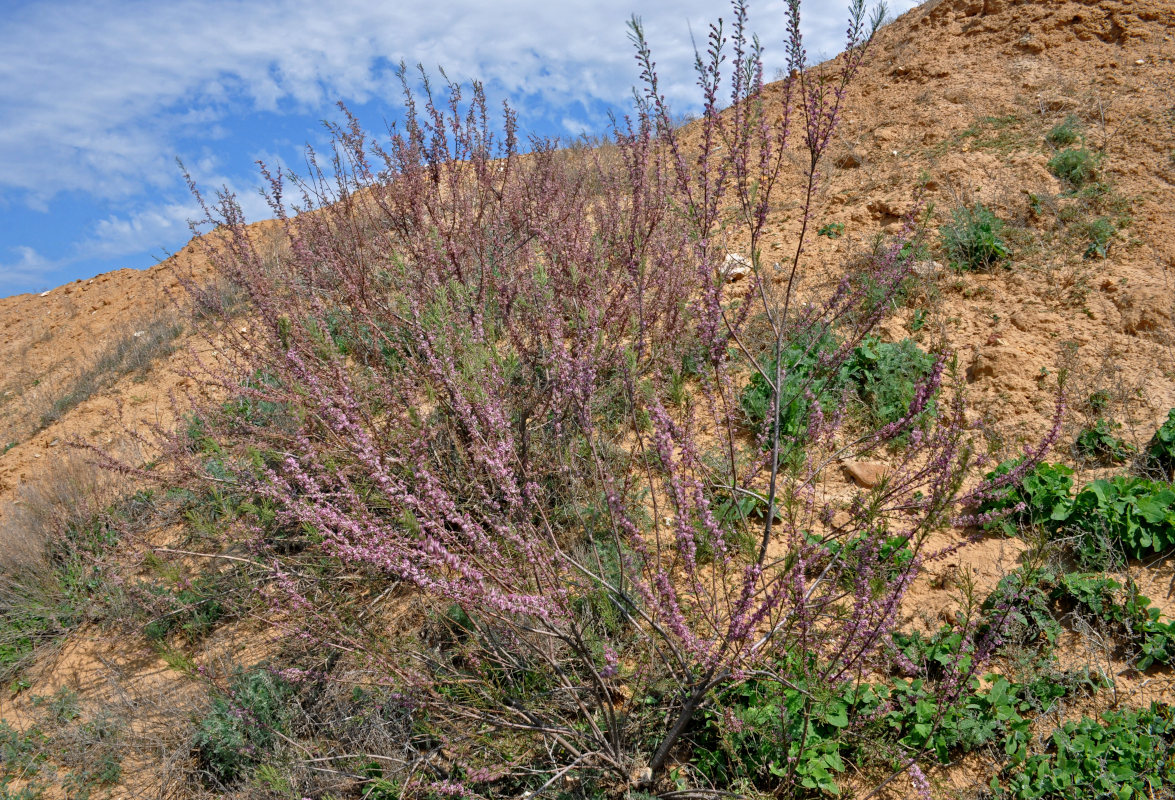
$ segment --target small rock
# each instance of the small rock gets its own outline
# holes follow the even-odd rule
[[[854,151],[850,150],[838,156],[834,161],[835,166],[841,169],[852,169],[860,166],[862,162],[862,158],[860,154]]]
[[[60,440],[59,439],[55,439],[50,442],[49,442],[47,446],[50,447],[55,447],[59,445],[60,444]]]
[[[913,267],[913,272],[920,276],[925,277],[937,274],[941,272],[943,268],[942,263],[932,260],[916,262]]]
[[[732,253],[727,255],[724,261],[722,271],[725,280],[730,283],[735,283],[749,276],[753,270],[752,265],[750,260],[741,255]]]
[[[1062,96],[1048,96],[1044,97],[1040,97],[1038,101],[1040,108],[1044,111],[1055,112],[1072,108],[1074,104],[1072,100]]]
[[[856,461],[844,463],[844,467],[849,476],[861,487],[869,489],[878,485],[887,475],[890,468],[885,464],[877,462]]]
[[[1141,59],[1137,59],[1134,63],[1137,65],[1143,65],[1147,62],[1145,61],[1147,60],[1139,58]]]
[[[1036,39],[1030,34],[1024,34],[1017,42],[1018,46],[1023,50],[1030,53],[1040,53],[1045,49],[1043,43]]]
[[[651,785],[653,778],[652,768],[645,766],[634,769],[630,776],[630,781],[633,787],[642,787]]]

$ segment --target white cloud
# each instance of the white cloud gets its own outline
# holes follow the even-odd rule
[[[10,263],[0,263],[0,286],[16,289],[28,289],[41,286],[45,276],[58,265],[43,257],[32,248],[23,246],[11,248],[17,254],[17,261]]]
[[[223,134],[217,122],[257,111],[316,110],[338,98],[353,103],[396,94],[394,75],[386,64],[404,61],[445,66],[454,79],[481,78],[510,96],[531,98],[535,105],[557,108],[594,99],[623,104],[637,73],[623,27],[633,10],[641,13],[664,75],[674,77],[664,86],[672,102],[694,95],[688,27],[702,40],[710,14],[729,10],[708,0],[602,0],[558,3],[545,0],[487,3],[470,0],[373,0],[242,2],[238,0],[44,0],[8,11],[0,36],[0,193],[15,193],[28,203],[43,205],[60,191],[75,190],[106,198],[127,197],[174,181],[173,155],[178,137],[213,138]],[[816,38],[809,50],[835,52],[839,44],[829,32],[843,29],[843,4],[820,1],[807,4]],[[783,3],[775,2],[752,8],[752,21],[769,47],[769,76],[782,58]]]
[[[75,246],[80,257],[106,259],[157,249],[161,243],[181,240],[187,236],[189,231],[188,220],[198,217],[199,209],[193,204],[170,203],[143,208],[126,215],[112,215],[95,223],[91,236]]]

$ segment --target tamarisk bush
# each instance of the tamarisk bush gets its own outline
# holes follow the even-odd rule
[[[805,244],[822,162],[835,133],[847,91],[881,18],[852,3],[845,54],[822,67],[809,67],[800,37],[798,0],[788,3],[790,78],[766,88],[759,42],[748,33],[745,4],[735,0],[731,25],[714,24],[696,64],[704,112],[688,129],[675,128],[638,18],[630,24],[643,84],[635,109],[602,148],[562,150],[547,140],[521,145],[513,111],[494,122],[481,85],[414,88],[403,68],[404,119],[383,142],[370,138],[354,118],[337,129],[328,164],[311,154],[306,178],[270,174],[269,201],[289,244],[276,259],[259,247],[231,195],[204,207],[218,233],[204,239],[217,269],[246,296],[248,311],[216,331],[225,359],[211,379],[240,402],[201,409],[202,433],[233,454],[226,480],[272,505],[285,538],[384,582],[403,582],[439,621],[417,635],[357,636],[313,591],[301,563],[271,551],[275,591],[303,635],[363,661],[379,682],[396,686],[427,728],[467,760],[400,788],[471,794],[483,783],[543,790],[570,775],[591,774],[613,787],[655,780],[678,759],[701,707],[754,672],[813,687],[860,681],[891,668],[890,638],[903,596],[929,558],[923,540],[978,498],[1014,482],[1037,460],[966,493],[961,489],[970,460],[960,400],[937,401],[937,420],[927,427],[924,412],[941,390],[949,355],[940,352],[901,418],[873,429],[856,429],[835,374],[872,330],[911,269],[899,236],[858,274],[826,284],[807,279]],[[842,502],[824,494],[824,476],[843,459],[900,444],[894,466],[879,487]],[[785,267],[767,269],[761,255],[769,213],[798,182],[802,226]],[[771,410],[760,425],[744,418],[738,398],[753,370],[769,385]],[[724,258],[735,242],[748,251],[753,274],[738,285],[725,281]],[[776,421],[797,402],[809,407],[804,435],[790,437]],[[810,354],[805,381],[788,380],[787,353]],[[180,437],[173,451],[197,475],[207,466]],[[801,786],[793,771],[778,777],[781,793]],[[898,541],[913,557],[887,561]]]

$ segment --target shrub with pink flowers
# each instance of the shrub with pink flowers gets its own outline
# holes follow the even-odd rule
[[[512,110],[493,115],[481,85],[434,84],[403,71],[404,116],[385,139],[368,135],[355,120],[336,130],[328,161],[312,155],[307,177],[266,173],[283,246],[265,248],[230,195],[206,205],[216,231],[203,239],[217,268],[245,299],[212,337],[223,357],[208,380],[235,400],[199,410],[197,443],[181,436],[172,452],[190,481],[226,483],[271,512],[264,522],[223,532],[248,539],[258,562],[273,565],[268,590],[280,628],[329,656],[323,673],[345,662],[410,705],[429,769],[402,775],[404,792],[502,796],[590,779],[611,788],[692,779],[688,741],[700,724],[723,725],[712,704],[749,678],[840,692],[896,668],[892,639],[904,597],[927,562],[946,554],[926,547],[927,535],[966,518],[969,508],[1017,480],[1040,459],[1035,451],[1013,472],[963,490],[973,463],[961,396],[948,383],[950,354],[934,351],[910,381],[900,407],[883,420],[848,413],[853,394],[837,376],[860,356],[911,271],[912,222],[853,275],[831,277],[808,262],[811,212],[850,85],[880,21],[853,2],[844,54],[821,66],[808,65],[800,37],[798,0],[789,3],[788,78],[766,88],[759,43],[748,31],[745,4],[736,0],[730,25],[712,25],[697,64],[703,115],[684,129],[674,125],[640,21],[630,23],[643,87],[631,117],[618,122],[607,145],[591,151],[521,140]],[[891,463],[877,486],[830,495],[827,480],[842,462],[881,454]],[[799,231],[781,265],[764,261],[767,230],[784,196],[798,198]],[[966,685],[987,654],[970,621],[959,630],[972,650],[947,666],[956,685]],[[780,794],[805,790],[794,767],[772,777]],[[409,610],[394,618],[365,601],[391,595]],[[753,382],[764,413],[748,417],[742,396]],[[726,255],[736,250],[751,270],[736,282]],[[804,719],[820,702],[799,702],[778,711]],[[804,736],[805,727],[788,722],[780,735]]]

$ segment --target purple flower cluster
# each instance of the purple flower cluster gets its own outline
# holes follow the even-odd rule
[[[1010,478],[963,493],[971,455],[959,394],[926,430],[920,420],[944,386],[948,354],[941,353],[902,419],[872,430],[850,429],[844,396],[820,405],[830,389],[814,378],[800,392],[813,410],[804,441],[788,441],[772,421],[788,402],[782,353],[835,331],[842,344],[819,356],[821,374],[834,374],[876,325],[912,269],[902,249],[911,227],[863,267],[869,281],[843,279],[826,292],[804,286],[805,242],[823,161],[873,29],[855,5],[844,56],[833,64],[809,68],[799,33],[799,2],[790,2],[789,75],[777,93],[765,90],[759,42],[748,33],[746,3],[735,0],[728,77],[723,24],[712,25],[696,64],[704,111],[688,136],[673,124],[639,20],[631,25],[645,92],[607,145],[592,152],[536,141],[523,153],[512,112],[495,128],[481,85],[415,89],[404,73],[405,121],[382,142],[367,137],[354,119],[336,130],[332,160],[299,179],[267,174],[283,247],[267,249],[230,195],[205,211],[218,229],[203,240],[216,267],[247,296],[249,325],[228,324],[213,337],[223,356],[212,382],[222,390],[280,412],[280,422],[243,421],[221,405],[203,409],[211,435],[234,445],[239,483],[278,509],[277,525],[305,533],[316,554],[414,589],[432,610],[454,606],[463,612],[460,648],[444,654],[415,641],[391,651],[344,628],[276,554],[271,591],[311,640],[366,656],[443,718],[533,733],[574,764],[593,763],[627,779],[648,733],[635,730],[619,699],[670,685],[665,720],[648,766],[658,773],[711,692],[799,654],[810,656],[814,678],[836,684],[893,665],[889,637],[900,621],[901,603],[925,562],[924,540]],[[803,166],[802,230],[776,280],[762,266],[761,243],[795,149]],[[903,443],[886,481],[847,506],[841,523],[821,486],[839,461]],[[749,366],[771,385],[773,412],[760,430],[749,430],[737,398]],[[750,285],[735,295],[718,269],[734,235],[749,245]],[[541,698],[501,689],[502,676],[529,671],[551,676]],[[887,562],[882,544],[896,537],[915,552],[908,564]],[[474,796],[462,784],[443,781],[428,786],[435,795]],[[175,447],[196,473],[204,465]]]

